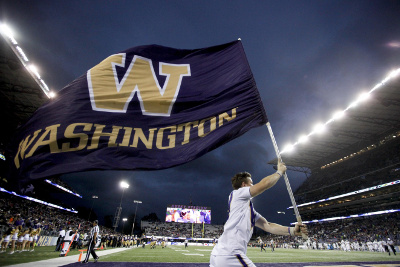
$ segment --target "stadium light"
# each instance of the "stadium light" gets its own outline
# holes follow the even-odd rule
[[[25,62],[28,62],[29,61],[22,49],[18,46],[16,46],[16,49],[19,53]]]
[[[2,33],[9,38],[14,45],[17,45],[18,44],[16,40],[14,39],[13,32],[9,26],[5,24],[1,24],[0,28]]]
[[[38,70],[36,66],[32,64],[27,66],[29,67],[28,68],[35,74],[38,79],[39,79],[41,78],[39,72],[38,74]]]
[[[356,214],[348,216],[344,216],[327,218],[318,220],[318,219],[313,220],[309,221],[302,221],[302,223],[306,224],[311,223],[324,222],[331,221],[348,219],[350,218],[365,217],[377,215],[394,213],[396,212],[400,212],[400,209],[392,209],[390,210],[385,210],[373,212],[371,212],[360,214]],[[291,223],[291,225],[295,225],[297,222],[295,223]]]
[[[324,132],[326,128],[324,124],[320,123],[319,123],[313,128],[313,132],[319,134]]]
[[[302,135],[299,139],[298,143],[304,143],[308,141],[308,136],[304,135]]]
[[[9,26],[3,23],[4,24],[0,24],[0,32],[6,40],[7,40],[8,44],[20,61],[23,66],[27,69],[29,73],[32,77],[37,83],[47,97],[51,98],[48,87],[44,81],[41,78],[36,67],[32,65],[26,65],[29,61],[26,55],[22,49],[14,38],[13,33]]]
[[[281,153],[285,153],[293,151],[294,147],[295,146],[291,144],[287,144],[289,145],[286,145]]]
[[[396,77],[400,72],[400,69],[396,69],[398,70],[394,70],[390,72],[387,78],[387,79],[391,79]]]
[[[338,111],[336,112],[335,112],[333,116],[333,120],[337,120],[343,118],[343,117],[345,113],[345,111]]]
[[[360,103],[366,100],[370,97],[371,92],[380,88],[384,85],[390,80],[400,75],[400,68],[399,67],[398,69],[391,71],[385,79],[384,79],[379,83],[374,86],[369,92],[361,94],[357,99],[357,100],[351,103],[350,104],[347,108],[342,111],[335,113],[333,117],[324,124],[320,124],[324,126],[317,130],[322,130],[326,128],[325,126],[335,120],[339,119],[344,115],[346,111],[352,108],[354,108]],[[297,144],[302,143],[299,139],[299,142],[287,147],[289,149],[285,149],[280,153],[282,154],[283,153],[290,152]],[[320,132],[314,129],[312,132],[307,135],[307,136],[311,136],[315,133]]]
[[[365,92],[361,94],[360,95],[357,100],[359,103],[364,101],[368,99],[369,99],[370,95],[370,94]]]
[[[129,188],[129,184],[123,181],[121,181],[120,184],[121,187],[125,189],[125,188]]]
[[[355,195],[383,188],[389,186],[400,184],[400,180],[397,180],[390,182],[367,188],[362,189],[350,192],[343,194],[330,197],[316,201],[309,202],[297,205],[297,207],[301,207],[311,205],[317,203],[325,202],[328,201],[341,198]],[[286,209],[291,209],[294,207],[292,206],[291,206]]]
[[[125,189],[129,188],[129,184],[124,181],[121,181],[120,183],[120,187],[124,188],[123,189],[123,190],[120,203],[119,208],[117,206],[117,212],[119,214],[115,217],[115,221],[116,223],[114,227],[114,232],[118,226],[119,222],[119,217],[122,210],[122,202]]]
[[[123,221],[123,225],[122,234],[124,233],[124,227],[125,223],[127,220],[127,218],[123,218],[122,221]]]
[[[131,235],[133,235],[134,228],[136,217],[137,210],[138,206],[138,204],[142,204],[142,201],[138,200],[134,200],[134,203],[136,203],[136,207],[134,219],[131,232]]]
[[[52,90],[49,94],[50,99],[51,98],[54,98],[56,95]]]
[[[0,188],[0,192],[4,192],[14,196],[17,196],[25,199],[31,201],[39,203],[45,205],[55,208],[67,211],[74,213],[78,213],[78,212],[72,209],[66,208],[64,208],[60,206],[47,202],[37,199],[28,196],[22,195],[20,195],[13,191],[9,191],[1,187]]]
[[[46,182],[64,191],[76,196],[80,198],[81,198],[83,197],[79,194],[75,193],[68,189],[51,181],[47,179],[45,179],[45,183]]]

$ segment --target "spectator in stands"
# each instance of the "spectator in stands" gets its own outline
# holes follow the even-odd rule
[[[247,266],[255,266],[252,262],[246,255],[247,249],[247,245],[252,235],[254,225],[270,233],[282,235],[298,235],[307,234],[307,229],[305,225],[296,224],[296,227],[286,227],[276,224],[270,223],[263,217],[254,210],[251,200],[254,197],[262,193],[266,190],[274,186],[280,178],[286,171],[286,167],[284,163],[278,162],[277,172],[264,178],[254,186],[250,174],[246,172],[236,174],[232,179],[233,190],[229,197],[229,217],[224,227],[224,232],[219,239],[217,244],[212,251],[210,259],[210,267],[223,266],[240,266],[240,264]]]

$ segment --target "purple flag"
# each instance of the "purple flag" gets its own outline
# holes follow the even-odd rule
[[[196,50],[185,50],[153,45],[135,47],[108,57],[61,90],[58,96],[37,110],[26,124],[18,131],[13,149],[15,152],[12,166],[13,173],[22,181],[48,177],[67,173],[94,170],[154,170],[172,167],[188,162],[240,136],[252,128],[265,124],[268,120],[240,40],[226,44]]]

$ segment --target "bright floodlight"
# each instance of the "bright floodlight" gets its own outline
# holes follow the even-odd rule
[[[399,74],[399,69],[395,70],[394,70],[389,73],[388,78],[390,78],[388,79],[393,78]]]
[[[349,105],[348,109],[349,108],[353,108],[357,106],[359,102],[357,100],[353,102]]]
[[[333,118],[335,120],[337,120],[343,117],[344,115],[344,111],[339,111],[334,113]]]
[[[127,218],[126,218],[121,219],[125,222],[126,220],[127,222]]]
[[[286,152],[290,152],[293,151],[294,147],[292,144],[289,144],[285,146],[283,151],[282,152],[282,153]]]
[[[0,28],[2,33],[4,33],[8,38],[13,39],[13,35],[12,31],[9,27],[9,26],[5,24],[1,24]]]
[[[320,123],[318,124],[314,127],[313,132],[317,133],[320,134],[318,133],[323,133],[325,130],[325,125]]]
[[[26,62],[28,62],[29,61],[22,49],[18,46],[16,46],[16,48],[20,55],[24,60]]]
[[[123,181],[121,181],[120,184],[121,187],[124,188],[129,188],[129,184]]]
[[[308,141],[308,136],[304,135],[302,135],[299,139],[298,143],[299,141],[299,143],[303,143]]]
[[[53,92],[50,92],[49,95],[50,98],[53,98],[57,95]]]
[[[28,67],[37,77],[38,78],[40,79],[40,74],[39,76],[38,70],[36,66],[31,64],[31,65],[28,66]]]
[[[363,93],[359,96],[357,100],[358,102],[362,102],[366,100],[370,97],[369,93],[365,93],[365,92]]]

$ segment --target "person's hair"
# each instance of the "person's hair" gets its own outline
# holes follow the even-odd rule
[[[247,183],[248,178],[251,178],[251,174],[247,172],[242,172],[238,173],[234,176],[233,176],[231,180],[233,189],[239,189],[242,185],[243,182]]]

